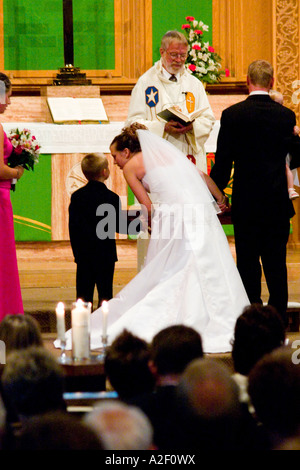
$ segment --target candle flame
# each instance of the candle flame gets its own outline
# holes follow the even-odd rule
[[[63,302],[59,302],[57,305],[56,310],[57,313],[63,314],[65,310]]]
[[[101,305],[103,313],[107,313],[106,314],[108,313],[108,303],[107,301],[103,301]]]

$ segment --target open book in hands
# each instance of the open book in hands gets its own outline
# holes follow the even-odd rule
[[[198,109],[193,112],[189,114],[185,114],[182,112],[178,110],[176,106],[172,106],[156,114],[167,122],[168,122],[172,120],[178,122],[184,126],[188,126],[190,124],[207,110],[209,109],[208,107],[200,109]]]

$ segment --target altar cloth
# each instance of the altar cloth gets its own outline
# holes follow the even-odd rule
[[[13,129],[17,128],[21,130],[25,128],[30,130],[41,146],[41,153],[48,154],[53,154],[88,153],[97,152],[110,153],[109,147],[114,137],[119,134],[124,126],[124,122],[112,122],[108,124],[57,124],[26,122],[8,122],[3,124],[4,131],[8,134]],[[220,122],[216,121],[212,131],[205,145],[205,149],[207,153],[214,153],[216,149],[217,136],[219,131]]]

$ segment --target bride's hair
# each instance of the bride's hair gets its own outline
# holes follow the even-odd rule
[[[137,130],[144,129],[142,130],[147,130],[147,127],[142,124],[134,123],[129,126],[124,128],[123,127],[121,134],[115,137],[111,143],[111,145],[116,144],[116,150],[121,151],[127,148],[133,153],[141,152],[141,148],[137,133]]]
[[[5,85],[5,89],[7,93],[10,89],[12,85],[11,86],[11,82],[8,76],[5,74],[1,72],[0,73],[0,80],[2,83],[3,81]]]

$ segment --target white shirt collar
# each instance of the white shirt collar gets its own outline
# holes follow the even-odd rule
[[[170,74],[162,65],[162,72],[165,78],[167,78],[169,81],[169,79],[172,75],[176,75],[175,76],[177,79],[178,80],[180,76],[180,73],[176,74]]]
[[[249,96],[254,95],[269,95],[269,93],[265,91],[261,90],[256,90],[258,91],[252,91],[249,95]]]

